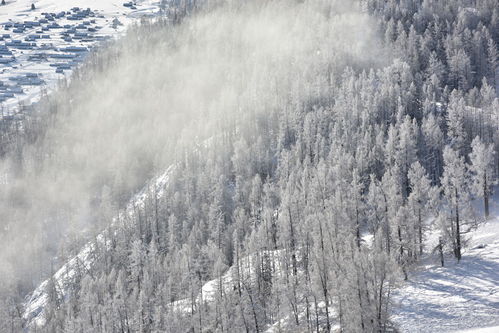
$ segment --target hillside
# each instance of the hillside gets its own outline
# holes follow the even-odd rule
[[[428,332],[482,333],[496,332],[499,323],[499,195],[496,193],[492,203],[492,217],[466,233],[466,248],[463,252],[464,257],[458,264],[451,255],[445,255],[445,266],[441,268],[440,257],[436,251],[429,253],[411,273],[408,281],[401,282],[399,286],[393,290],[393,311],[391,319],[399,332],[417,333]],[[229,292],[236,279],[236,267],[233,266],[219,278],[206,282],[196,298],[196,302],[214,303],[221,288],[223,293]],[[242,274],[250,279],[257,279],[253,261],[257,260],[257,254],[242,259],[239,265]],[[189,298],[172,303],[172,310],[181,313],[190,313],[191,305]],[[274,332],[287,327],[293,319],[285,317],[269,327],[266,332]],[[440,233],[438,230],[429,230],[427,246],[431,249],[436,247]],[[278,251],[258,255],[267,255],[277,258],[283,258],[283,254]],[[306,316],[306,308],[302,303],[302,319]],[[280,268],[274,273],[279,274]]]
[[[368,0],[181,0],[132,2],[40,0],[32,4],[28,1],[8,1],[0,7],[0,94],[4,112],[0,121],[0,332],[75,333],[332,332],[336,333],[453,332],[496,329],[499,325],[499,130],[498,68],[499,12],[495,0],[470,1]]]
[[[150,196],[151,192],[158,193],[159,197],[167,184],[171,170],[170,168],[144,187],[140,192],[133,196],[120,216],[114,217],[110,226],[105,230],[97,235],[94,239],[83,246],[75,256],[71,258],[52,276],[48,279],[42,282],[31,294],[27,296],[22,317],[25,321],[25,326],[28,330],[43,326],[46,321],[46,311],[48,306],[51,288],[55,288],[62,298],[66,299],[69,297],[71,286],[77,282],[82,271],[89,271],[93,269],[93,265],[96,259],[95,253],[99,247],[107,248],[110,246],[108,238],[110,233],[116,228],[123,228],[122,221],[126,219],[123,215],[133,217],[136,207],[142,208],[146,200]]]

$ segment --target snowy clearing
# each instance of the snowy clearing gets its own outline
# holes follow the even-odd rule
[[[467,330],[463,331],[459,331],[456,333],[494,333],[499,332],[499,326],[493,326],[495,327],[490,327],[484,328]]]
[[[491,207],[491,213],[493,217],[465,236],[469,243],[463,253],[463,258],[458,265],[453,257],[446,257],[445,267],[440,267],[439,259],[435,256],[428,258],[421,266],[421,271],[409,276],[409,281],[395,293],[394,313],[392,319],[400,328],[402,332],[423,332],[428,333],[435,332],[498,332],[499,318],[499,197],[497,193]]]

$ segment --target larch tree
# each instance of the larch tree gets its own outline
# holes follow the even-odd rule
[[[498,83],[497,81],[496,83],[497,77],[496,72],[498,67],[499,57],[499,53],[497,45],[491,37],[487,42],[487,57],[488,73],[487,73],[491,83],[497,85]]]
[[[436,189],[431,186],[431,182],[425,170],[418,161],[417,161],[412,164],[408,175],[409,179],[410,193],[408,200],[408,205],[414,215],[414,219],[416,222],[414,226],[417,234],[417,244],[419,252],[419,256],[423,254],[423,244],[424,220],[429,216],[430,207],[435,205],[438,197],[438,193]]]
[[[469,178],[463,156],[459,156],[458,152],[447,145],[444,150],[444,171],[441,179],[444,196],[452,217],[451,220],[451,242],[452,240],[454,254],[458,261],[460,261],[462,254],[461,228],[462,226],[464,212],[469,208]]]
[[[449,104],[447,110],[447,133],[450,143],[451,147],[456,150],[461,154],[465,154],[465,145],[467,141],[467,134],[464,127],[465,123],[465,118],[466,106],[465,101],[458,91],[454,90],[450,97]]]
[[[483,198],[484,208],[484,214],[485,218],[489,218],[489,199],[491,195],[491,190],[496,180],[494,176],[494,169],[493,165],[494,159],[494,147],[491,145],[484,144],[478,136],[472,141],[472,151],[469,155],[471,176],[471,182],[474,196]]]

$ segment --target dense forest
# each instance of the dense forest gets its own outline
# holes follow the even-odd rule
[[[28,326],[30,318],[23,318],[23,296],[90,241],[92,246],[92,262],[78,264],[77,274],[64,282],[49,278],[43,325],[28,327],[35,332],[385,332],[395,330],[390,319],[392,290],[407,277],[423,254],[434,251],[424,243],[427,230],[440,229],[442,251],[460,260],[467,240],[463,233],[487,220],[489,200],[499,175],[499,59],[499,8],[496,0],[366,0],[350,2],[325,0],[283,0],[265,1],[213,0],[174,2],[166,18],[132,27],[125,37],[97,53],[58,92],[45,97],[32,114],[19,123],[4,124],[1,141],[2,161],[1,218],[6,221],[0,239],[6,242],[31,219],[44,220],[36,226],[41,238],[28,248],[23,268],[10,270],[10,283],[0,288],[0,332],[19,332]],[[480,200],[484,214],[472,209],[471,200]],[[25,191],[50,187],[50,191],[28,196]],[[201,286],[212,280],[214,288],[206,296]],[[132,196],[148,181],[139,202]],[[159,183],[154,180],[167,169],[167,181]],[[118,89],[110,86],[126,75]],[[46,195],[58,197],[48,204]]]

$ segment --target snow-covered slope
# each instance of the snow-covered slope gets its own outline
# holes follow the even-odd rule
[[[64,299],[67,297],[67,287],[74,283],[74,279],[77,277],[77,273],[83,269],[86,270],[90,269],[95,259],[94,249],[98,246],[106,246],[106,234],[110,231],[106,230],[97,236],[95,240],[89,242],[81,249],[79,253],[69,260],[52,277],[55,287],[59,295]],[[38,286],[31,295],[26,298],[25,309],[24,308],[23,318],[26,322],[26,327],[31,328],[35,326],[42,326],[45,322],[45,308],[48,298],[48,290],[50,279],[47,279]],[[131,217],[135,212],[137,207],[143,207],[146,199],[151,193],[156,193],[158,197],[164,196],[164,190],[168,183],[169,178],[173,168],[171,165],[165,172],[148,184],[137,194],[132,198],[128,204],[126,210],[121,214],[127,214]],[[113,223],[124,220],[116,217],[113,221]]]
[[[484,328],[472,329],[463,331],[459,331],[456,333],[495,333],[499,332],[499,326],[496,326],[492,327],[488,327]]]
[[[121,0],[7,0],[5,5],[0,5],[0,106],[2,110],[0,117],[12,117],[19,112],[19,104],[28,105],[38,100],[43,90],[51,90],[55,88],[59,80],[67,77],[84,58],[87,53],[106,39],[118,36],[125,31],[126,27],[144,16],[154,16],[160,12],[160,0],[139,0],[132,2]],[[35,10],[31,10],[31,3],[35,4]]]
[[[231,292],[235,292],[238,279],[243,290],[246,286],[251,285],[256,283],[257,273],[255,269],[260,263],[259,258],[266,256],[273,262],[272,271],[273,278],[285,279],[283,266],[286,265],[283,259],[286,254],[283,250],[266,250],[258,253],[253,253],[243,257],[239,261],[239,265],[233,265],[219,277],[208,281],[203,284],[200,291],[193,300],[186,298],[178,300],[170,304],[170,308],[178,314],[190,315],[192,310],[197,311],[198,306],[201,304],[213,305],[217,298],[221,299]],[[289,324],[294,324],[294,319],[291,313],[282,317],[274,318],[275,322],[264,329],[264,333],[291,332],[296,327],[288,328]],[[324,316],[326,305],[323,300],[315,304],[310,303],[307,308],[306,303],[299,304],[297,308],[299,320],[305,320],[307,313],[312,307],[316,306],[320,314]],[[335,305],[331,303],[328,307],[329,314],[333,319],[337,315]],[[339,324],[333,320],[332,327],[334,332],[339,328]]]
[[[459,264],[451,257],[446,257],[445,267],[441,267],[437,256],[430,256],[421,266],[419,272],[411,274],[408,280],[395,294],[394,314],[392,319],[403,332],[421,332],[428,333],[464,331],[469,332],[499,332],[499,197],[497,194],[492,205],[492,218],[482,224],[477,229],[463,235],[468,242],[463,254],[463,258]],[[433,233],[429,238],[439,238]]]
[[[466,246],[463,252],[463,257],[459,265],[451,255],[445,257],[445,267],[441,267],[438,255],[429,255],[420,266],[418,271],[411,274],[408,281],[395,291],[392,321],[401,332],[414,333],[431,333],[444,332],[467,333],[486,333],[499,332],[499,194],[498,192],[491,203],[491,213],[493,217],[476,228],[465,234]],[[250,281],[254,278],[253,269],[255,254],[241,259],[238,272],[234,265],[221,278],[206,282],[195,299],[195,303],[205,302],[210,303],[215,301],[218,293],[231,290],[238,273],[241,279]],[[190,299],[182,299],[171,304],[174,310],[188,315],[192,308]],[[266,332],[280,331],[278,327],[283,328],[292,318],[280,318],[275,324],[268,327]],[[428,248],[433,248],[438,239],[438,231],[432,231],[428,236]],[[266,254],[271,256],[279,262],[280,251],[270,251]],[[279,274],[279,266],[273,274]],[[335,308],[330,308],[330,313],[334,313]],[[305,316],[305,307],[303,304],[303,316]],[[325,306],[321,301],[320,308]]]
[[[445,267],[440,267],[439,258],[435,255],[428,256],[420,266],[418,272],[413,272],[408,281],[395,291],[392,321],[401,332],[416,333],[448,332],[465,333],[484,333],[499,332],[499,195],[496,195],[491,205],[493,218],[463,236],[467,243],[463,253],[463,258],[459,264],[450,256],[446,257]],[[210,303],[215,301],[218,293],[232,290],[238,271],[233,265],[221,278],[209,281],[204,284],[201,291],[193,301],[197,304],[203,302]],[[254,278],[252,271],[254,255],[241,259],[239,269],[240,278],[250,280]],[[190,299],[183,299],[172,303],[173,311],[189,314],[193,307]],[[438,238],[438,231],[433,231],[428,237],[428,248],[433,247]],[[289,318],[281,318],[276,325],[268,327],[268,332],[274,332],[277,324],[284,328]],[[269,251],[268,255],[279,258],[279,251],[275,252]],[[334,309],[329,310],[334,314]]]
[[[218,295],[227,293],[234,290],[235,285],[235,281],[239,280],[248,283],[254,282],[256,275],[255,268],[258,264],[257,255],[253,254],[244,257],[239,260],[239,265],[232,265],[221,277],[210,280],[204,283],[199,293],[194,300],[194,308],[201,303],[211,303],[215,301]],[[193,307],[190,298],[184,298],[171,303],[171,308],[175,311],[181,313],[189,313]],[[272,251],[264,251],[260,253],[260,256],[266,255],[278,263],[280,262],[279,258],[283,255],[281,250],[276,250]],[[273,274],[279,274],[281,270],[277,264]]]
[[[428,256],[418,271],[411,274],[409,280],[394,293],[394,303],[392,320],[402,332],[442,332],[483,333],[498,332],[499,323],[499,197],[497,195],[492,205],[492,213],[494,217],[466,235],[467,245],[463,253],[463,258],[458,265],[452,257],[446,257],[446,266],[441,268],[437,256]],[[241,259],[238,271],[236,266],[232,266],[219,278],[206,282],[194,300],[194,310],[198,304],[214,302],[221,290],[225,293],[233,289],[237,276],[247,282],[254,280],[255,254]],[[97,243],[105,246],[106,230],[93,241],[86,244],[78,254],[70,260],[54,274],[55,285],[62,296],[66,295],[64,287],[72,283],[77,271],[83,267],[89,269],[94,261],[93,250]],[[50,280],[45,280],[27,300],[24,316],[30,327],[44,324],[44,307],[48,298],[47,289]],[[153,186],[161,197],[172,170],[171,166],[167,171],[148,185],[130,201],[126,214],[133,214],[134,207],[143,205]],[[190,299],[182,299],[170,304],[174,311],[188,315],[193,307]],[[281,318],[275,325],[268,327],[268,332],[275,332],[277,327],[285,327],[289,318]],[[267,255],[272,256],[279,263],[280,251],[268,251]],[[438,233],[432,232],[429,236],[430,248],[438,237]],[[276,266],[274,274],[279,274],[280,268]],[[330,313],[334,313],[334,309],[330,308]],[[319,307],[325,307],[322,302]]]

